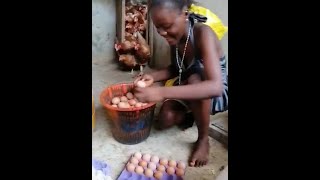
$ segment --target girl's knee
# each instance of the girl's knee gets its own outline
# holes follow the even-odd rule
[[[159,120],[163,122],[170,122],[174,121],[174,118],[175,114],[172,110],[168,110],[163,112],[162,112],[159,117],[160,118]]]
[[[175,125],[175,112],[171,110],[167,110],[165,111],[161,111],[159,115],[159,121],[158,119],[157,129],[164,129],[169,128],[174,125]]]
[[[183,119],[183,117],[187,109],[182,105],[180,103],[173,100],[165,101],[161,108],[159,114],[158,123],[157,121],[156,128],[159,129],[164,129],[169,128],[177,124],[181,123],[181,122]]]

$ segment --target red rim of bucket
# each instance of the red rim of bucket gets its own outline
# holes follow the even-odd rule
[[[127,112],[141,110],[148,108],[155,105],[157,103],[151,102],[150,102],[145,106],[141,107],[125,108],[116,108],[107,103],[104,97],[106,96],[104,96],[106,93],[108,88],[111,88],[113,86],[124,86],[132,84],[130,83],[116,83],[118,84],[113,84],[107,87],[101,92],[100,97],[100,103],[106,108],[112,110],[120,111],[125,112]]]

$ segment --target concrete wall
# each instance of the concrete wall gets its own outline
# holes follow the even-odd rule
[[[220,18],[225,26],[228,26],[228,0],[198,0],[196,1],[202,4],[207,8],[209,9]],[[227,57],[228,53],[228,32],[227,32],[221,41],[223,49]]]
[[[115,23],[116,21],[115,0],[92,0],[92,58],[99,61],[111,61],[114,57],[114,41],[116,29]]]

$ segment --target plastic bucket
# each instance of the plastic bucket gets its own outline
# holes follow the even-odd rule
[[[107,119],[111,121],[112,129],[111,127],[112,134],[115,140],[123,144],[137,144],[143,141],[148,138],[150,133],[153,121],[155,107],[157,103],[148,103],[148,105],[142,107],[138,107],[123,109],[116,108],[111,106],[111,102],[112,98],[118,96],[122,96],[129,92],[133,89],[133,84],[120,83],[122,84],[118,84],[112,85],[103,90],[100,96],[100,101],[106,111]]]

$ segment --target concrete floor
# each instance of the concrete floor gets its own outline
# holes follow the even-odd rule
[[[184,132],[175,127],[164,131],[157,131],[152,128],[149,138],[145,141],[136,145],[124,145],[119,143],[113,139],[108,121],[106,118],[105,113],[99,101],[99,96],[103,89],[108,86],[115,83],[132,81],[131,76],[128,72],[124,72],[117,70],[117,65],[103,59],[94,58],[92,64],[92,80],[93,94],[95,102],[96,114],[96,128],[93,132],[92,143],[92,158],[106,162],[111,168],[111,177],[115,180],[117,179],[131,154],[138,151],[144,153],[148,153],[162,157],[170,158],[187,162],[189,156],[191,152],[191,144],[197,140],[197,129],[195,125]],[[216,178],[219,173],[222,166],[227,166],[228,162],[228,152],[221,143],[211,138],[210,139],[210,145],[209,164],[201,168],[194,168],[188,167],[186,171],[185,180],[212,180]],[[159,109],[159,103],[156,109],[156,116]]]

